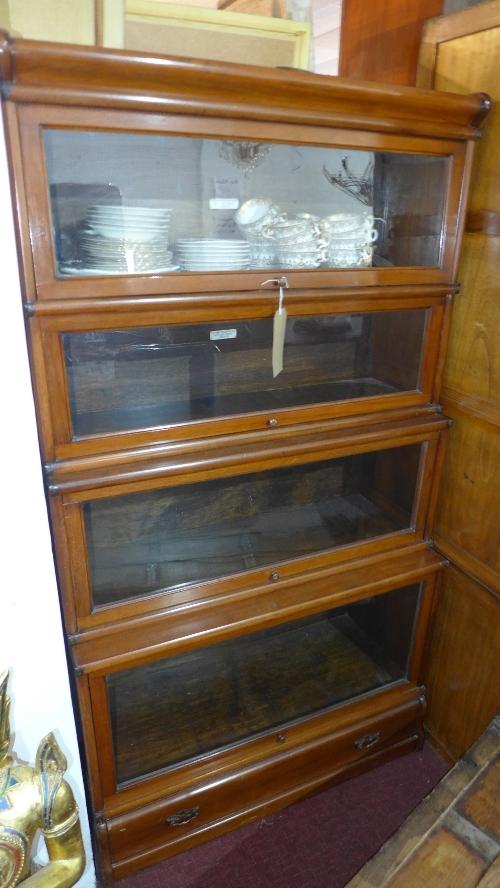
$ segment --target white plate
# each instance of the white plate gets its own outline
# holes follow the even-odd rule
[[[107,256],[97,256],[87,253],[82,258],[86,266],[95,266],[100,265],[110,267],[128,267],[134,264],[139,267],[147,264],[157,267],[174,263],[173,256],[168,254],[163,254],[151,256],[135,257],[130,257],[128,262],[127,257]]]
[[[250,253],[239,254],[235,256],[229,256],[225,254],[218,254],[202,255],[194,253],[189,255],[177,251],[176,255],[186,261],[212,262],[219,261],[235,262],[239,261],[243,261],[249,257]]]
[[[88,213],[95,212],[102,214],[109,214],[118,213],[131,216],[142,215],[157,217],[173,212],[173,207],[168,207],[158,208],[146,206],[115,205],[109,204],[98,205],[90,205],[87,210]]]
[[[92,240],[101,240],[111,242],[116,241],[121,242],[125,241],[140,242],[164,241],[168,240],[169,233],[169,229],[160,230],[138,229],[127,229],[118,227],[114,228],[108,228],[95,226],[91,231],[82,233],[81,238],[89,238]]]
[[[214,272],[234,270],[234,271],[247,269],[251,266],[248,263],[244,264],[240,263],[233,265],[218,264],[210,265],[201,265],[197,263],[181,263],[182,270],[187,271],[216,271]]]
[[[114,218],[130,219],[132,221],[146,219],[156,222],[161,221],[172,216],[174,210],[170,209],[156,212],[144,211],[139,211],[135,213],[129,211],[125,209],[115,208],[93,208],[91,207],[87,209],[86,215],[96,217],[103,219]]]
[[[231,256],[235,253],[248,253],[250,248],[248,244],[230,249],[224,247],[214,246],[206,246],[202,245],[198,246],[186,246],[178,241],[176,243],[176,247],[179,253],[222,253],[227,256]]]
[[[142,249],[165,248],[168,238],[164,237],[158,238],[159,237],[151,238],[146,241],[142,239],[124,238],[107,238],[86,233],[81,235],[80,241],[99,247],[110,249],[120,248],[121,247],[128,248],[136,243],[140,245]],[[147,247],[143,246],[147,243]]]
[[[86,268],[91,268],[105,272],[120,274],[149,272],[149,269],[165,268],[173,264],[172,262],[162,262],[140,263],[131,264],[129,267],[124,263],[116,264],[118,263],[95,262],[84,260]]]
[[[244,242],[240,244],[230,245],[218,244],[208,245],[204,243],[200,244],[183,244],[176,240],[176,245],[177,249],[187,252],[213,252],[211,251],[224,252],[230,254],[236,252],[248,251],[249,247],[249,243]]]
[[[171,227],[171,220],[166,220],[163,222],[154,223],[145,221],[110,219],[105,220],[94,217],[87,217],[85,223],[89,228],[102,230],[113,229],[122,229],[134,231],[139,230],[148,230],[161,232]]]
[[[96,231],[105,233],[105,236],[109,236],[108,232],[113,232],[117,231],[121,234],[123,231],[129,236],[134,232],[157,232],[159,236],[164,232],[170,230],[170,223],[165,223],[161,225],[137,224],[139,223],[130,224],[117,221],[112,223],[91,219],[87,221],[89,231]]]
[[[108,270],[100,268],[90,268],[86,267],[78,268],[63,266],[59,267],[59,273],[63,275],[74,276],[101,275],[124,275],[135,274],[139,275],[160,274],[181,270],[179,265],[171,265],[171,266],[156,268],[135,272],[134,273],[121,270]]]
[[[177,245],[180,247],[195,247],[214,248],[233,249],[247,246],[247,242],[240,239],[236,240],[226,239],[201,239],[181,238],[177,240]]]
[[[79,242],[89,244],[98,248],[113,250],[114,249],[128,249],[133,248],[136,244],[141,249],[153,249],[166,248],[168,243],[168,238],[156,238],[147,240],[139,239],[131,239],[125,238],[121,239],[117,238],[116,239],[95,237],[88,235],[82,235]]]
[[[98,259],[94,259],[91,257],[82,257],[82,262],[85,267],[102,268],[109,270],[114,270],[118,272],[122,270],[126,271],[128,269],[135,271],[139,271],[149,267],[155,268],[167,266],[173,264],[179,264],[172,259],[152,258],[152,259],[139,262],[130,262],[130,265],[124,261],[117,262]]]
[[[248,261],[249,255],[234,257],[224,257],[218,256],[210,257],[203,257],[197,256],[187,257],[177,253],[178,258],[185,262],[211,265],[219,263],[236,264],[243,262]]]
[[[99,255],[115,257],[124,257],[129,253],[140,255],[165,255],[171,251],[168,248],[168,244],[163,244],[160,246],[150,246],[147,242],[140,245],[126,246],[128,245],[112,247],[104,246],[90,242],[82,241],[81,244],[82,248],[93,255]]]
[[[176,251],[179,255],[190,256],[200,256],[204,258],[209,258],[215,256],[223,256],[229,258],[227,259],[248,255],[251,249],[229,251],[217,249],[208,250],[200,249],[185,249],[177,247]]]

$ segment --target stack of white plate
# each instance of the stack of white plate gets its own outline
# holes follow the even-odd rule
[[[99,205],[91,205],[87,211],[85,225],[80,236],[81,251],[85,269],[94,273],[125,274],[162,272],[176,270],[177,266],[173,265],[173,254],[169,248],[169,233],[173,209],[167,208],[160,209],[148,207]]]
[[[216,271],[248,268],[250,263],[250,246],[246,241],[234,239],[183,238],[176,242],[176,258],[182,270],[199,271]]]

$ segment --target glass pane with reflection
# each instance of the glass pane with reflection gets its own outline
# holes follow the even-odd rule
[[[380,266],[440,266],[444,203],[448,186],[449,158],[439,156],[262,142],[229,141],[211,138],[45,128],[44,140],[58,276],[240,272],[249,269],[326,269]]]
[[[83,505],[90,577],[94,606],[101,606],[220,577],[408,529],[411,525],[421,448],[418,444],[359,454],[319,462],[90,501]]]
[[[426,310],[415,310],[345,315],[325,315],[287,318],[283,371],[275,378],[272,372],[273,318],[63,334],[63,341],[73,432],[76,437],[142,429],[258,411],[267,411],[390,394],[418,389]]]
[[[119,784],[181,762],[196,758],[234,743],[406,678],[420,590],[419,585],[412,585],[310,617],[208,646],[152,663],[108,675],[107,682],[117,777]]]

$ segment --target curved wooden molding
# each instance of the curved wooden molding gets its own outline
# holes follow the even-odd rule
[[[477,210],[469,210],[466,217],[465,231],[468,233],[482,233],[491,236],[500,236],[500,212],[486,209],[479,209]]]
[[[0,54],[1,90],[4,97],[20,102],[119,108],[153,112],[174,113],[315,124],[319,125],[467,139],[476,138],[479,118],[486,112],[483,94],[461,95],[418,90],[408,87],[351,81],[298,71],[160,56],[144,53],[23,40],[10,40],[6,32],[0,32]]]
[[[242,450],[232,441],[225,447],[207,448],[206,442],[196,449],[191,443],[155,448],[138,448],[134,451],[62,461],[46,466],[50,495],[64,494],[67,501],[84,501],[93,491],[92,496],[106,496],[112,488],[118,487],[122,493],[161,485],[165,479],[174,484],[183,482],[187,476],[193,474],[202,479],[228,473],[245,474],[261,468],[273,468],[282,465],[284,443],[273,435],[263,439],[261,433]],[[363,452],[425,441],[448,428],[450,420],[437,413],[390,422],[370,423],[346,425],[342,420],[330,423],[331,433],[328,437],[318,432],[301,435],[296,433],[294,442],[287,445],[287,454],[293,454],[295,466],[313,460],[340,457],[355,452]]]

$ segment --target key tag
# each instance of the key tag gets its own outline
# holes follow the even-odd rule
[[[287,312],[284,306],[284,291],[288,286],[288,281],[286,277],[282,277],[278,279],[271,279],[263,283],[262,286],[271,283],[276,284],[279,288],[279,294],[278,307],[274,315],[273,322],[272,368],[273,372],[273,378],[277,377],[283,370],[283,361],[287,316]]]

